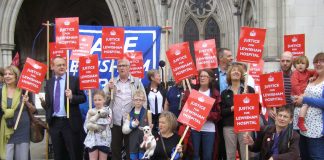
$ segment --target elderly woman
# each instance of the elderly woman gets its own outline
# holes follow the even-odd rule
[[[211,97],[215,99],[215,101],[209,114],[207,117],[207,121],[204,124],[200,132],[193,129],[191,131],[191,138],[193,146],[194,154],[193,158],[194,160],[199,159],[204,159],[208,160],[212,159],[213,155],[214,147],[217,147],[217,142],[215,141],[216,137],[217,122],[220,120],[220,96],[219,92],[216,88],[215,78],[214,73],[212,70],[206,69],[204,69],[199,71],[199,78],[197,86],[196,84],[196,89],[201,93],[207,96]],[[189,95],[189,91],[186,91],[183,100],[183,105],[187,99]],[[202,153],[200,156],[200,151],[202,147]]]
[[[32,113],[36,111],[35,107],[28,101],[30,97],[26,96],[22,96],[24,92],[16,86],[20,75],[20,72],[18,68],[14,66],[10,66],[5,68],[4,73],[4,83],[3,87],[1,91],[1,106],[4,113],[1,121],[0,130],[0,142],[1,146],[0,149],[0,153],[1,159],[6,159],[11,160],[15,159],[20,160],[29,160],[29,153],[30,131],[30,120],[27,109],[29,109]],[[19,122],[16,130],[13,129],[15,123],[21,106],[21,103],[25,103],[26,108],[24,108]]]
[[[148,107],[147,108],[151,110],[152,114],[153,131],[156,132],[158,131],[158,118],[160,114],[164,109],[163,107],[165,102],[166,92],[166,91],[161,84],[161,78],[159,73],[158,70],[150,70],[149,72],[148,70],[147,76],[150,82],[146,88],[145,89],[147,97],[147,103]]]
[[[226,155],[229,160],[235,159],[236,156],[237,142],[239,142],[240,147],[240,155],[241,157],[245,157],[245,145],[243,142],[243,135],[246,133],[235,133],[234,130],[234,95],[241,94],[244,92],[244,71],[240,64],[232,64],[228,69],[227,74],[227,78],[228,88],[224,90],[221,94],[221,113],[223,120],[222,119],[223,125],[223,133],[225,142],[226,150]],[[247,89],[247,93],[254,93],[254,89],[248,85]]]
[[[157,139],[157,144],[153,155],[152,160],[161,160],[170,159],[174,151],[177,150],[177,151],[178,152],[174,159],[180,159],[182,155],[182,147],[178,146],[177,148],[177,145],[180,139],[179,135],[177,134],[176,133],[177,124],[177,120],[174,114],[168,111],[164,111],[160,114],[159,119],[159,136]]]
[[[307,131],[301,131],[300,139],[300,143],[301,159],[324,159],[324,133],[323,122],[324,116],[323,118],[324,100],[324,92],[323,88],[324,86],[324,53],[322,52],[316,55],[313,60],[313,63],[315,70],[318,74],[318,78],[314,81],[309,83],[303,95],[295,97],[295,103],[298,104],[308,105],[309,107],[307,113],[305,117],[305,122]],[[299,108],[296,108],[298,114]],[[298,120],[294,119],[294,123]]]

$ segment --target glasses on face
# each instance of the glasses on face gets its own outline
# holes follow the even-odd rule
[[[204,75],[200,75],[199,78],[209,78],[211,76]]]
[[[143,99],[133,99],[134,102],[139,102],[143,101]]]
[[[313,62],[314,65],[318,64],[322,64],[320,65],[324,64],[324,59],[321,59]]]
[[[128,67],[130,65],[118,65],[116,66],[120,68],[124,67]]]

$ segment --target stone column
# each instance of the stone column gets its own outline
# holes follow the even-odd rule
[[[284,3],[280,0],[266,0],[268,1],[263,1],[263,6],[259,6],[263,8],[263,17],[260,18],[261,22],[261,26],[262,26],[267,29],[265,45],[265,49],[263,53],[263,58],[266,63],[265,64],[264,70],[265,72],[269,72],[277,70],[279,70],[279,65],[278,61],[280,56],[283,51],[282,46],[283,40],[282,13],[282,3]]]
[[[14,50],[14,46],[16,45],[12,44],[0,44],[0,67],[5,67],[10,65],[12,61],[12,50]]]

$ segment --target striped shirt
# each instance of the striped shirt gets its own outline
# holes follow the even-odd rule
[[[285,94],[286,102],[287,104],[291,104],[292,103],[291,94],[291,78],[292,72],[291,70],[288,74],[284,74],[286,73],[282,71],[283,72],[284,84]]]

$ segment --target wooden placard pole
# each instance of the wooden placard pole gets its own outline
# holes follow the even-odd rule
[[[245,75],[244,80],[244,92],[243,92],[244,94],[248,93],[248,84],[247,86],[249,78],[247,77],[249,77],[250,63],[247,63],[246,72],[244,75]],[[245,159],[248,160],[249,158],[249,145],[246,144],[245,147]],[[246,135],[250,134],[248,133],[250,132],[245,132]]]
[[[14,130],[16,130],[19,122],[20,120],[24,105],[24,103],[22,100],[21,105],[18,115],[17,119],[14,126]],[[28,91],[26,91],[24,96],[28,95]]]
[[[248,91],[248,80],[250,67],[250,63],[247,63],[247,68],[244,79],[245,79],[244,82],[244,93],[247,93]]]
[[[169,31],[171,28],[171,26],[169,26],[169,22],[167,18],[166,23],[166,24],[163,28],[165,31],[165,54],[168,49],[169,35]],[[167,71],[169,64],[168,60],[169,59],[165,58],[166,66],[165,64],[165,69],[163,70],[164,74],[164,76],[165,88],[167,88],[167,82],[166,80],[168,76],[168,69]]]
[[[49,23],[49,21],[46,21],[46,23],[41,24],[46,26],[46,35],[47,37],[46,41],[47,40],[46,46],[47,48],[46,47],[47,63],[47,70],[46,79],[49,80],[49,72],[50,62],[49,45],[49,28],[52,24]],[[48,160],[49,158],[48,148],[49,142],[49,136],[48,129],[47,129],[45,131],[45,159]],[[47,128],[48,128],[48,125],[46,121]]]
[[[182,85],[185,92],[186,89],[186,84],[184,83],[186,83],[184,79],[182,82]]]
[[[88,90],[89,104],[89,110],[93,109],[92,108],[92,93],[91,89]]]
[[[48,133],[49,130],[48,129],[49,127],[47,123],[46,122],[47,129],[45,129],[45,159],[48,160],[49,158],[49,152],[48,154],[49,146],[49,131]]]
[[[275,114],[277,114],[277,112],[276,107],[273,107]]]
[[[188,79],[185,80],[188,86],[190,93],[192,89],[191,86],[191,85]]]
[[[66,78],[67,84],[66,82],[67,86],[66,88],[69,89],[69,50],[68,48],[66,52],[67,54],[66,58],[67,60],[67,74],[66,72],[67,76]],[[66,106],[67,110],[67,118],[69,118],[70,112],[70,108],[69,101],[70,101],[67,97],[67,108]]]
[[[246,151],[245,155],[246,155],[245,159],[248,160],[249,160],[249,153],[248,144],[246,144],[245,149],[245,153]],[[248,135],[250,133],[247,132],[244,134]]]
[[[50,62],[49,47],[49,28],[50,24],[48,20],[46,23],[47,37],[47,72],[46,79],[49,80],[49,69],[50,63],[49,60]]]
[[[110,99],[113,100],[114,90],[114,88],[112,88],[110,92],[111,96],[110,94]],[[112,67],[111,79],[114,83],[114,67]],[[113,58],[112,63],[114,66],[115,61]]]
[[[189,128],[189,126],[186,126],[186,128],[181,138],[176,147],[177,148],[178,145],[182,145],[181,144]],[[188,86],[190,93],[191,91],[191,87],[188,79],[185,80]],[[172,155],[171,160],[173,160],[174,159],[177,152],[177,151],[175,148],[175,150]]]
[[[47,63],[47,70],[46,79],[49,80],[49,70],[50,62],[49,47],[49,28],[50,24],[49,21],[45,21],[47,22],[44,24],[43,22],[43,25],[47,25],[46,26],[46,34],[47,40],[46,45],[47,49],[46,47]],[[45,130],[45,159],[48,160],[48,149],[49,141],[48,130]],[[46,124],[48,127],[47,121]]]
[[[244,94],[248,93],[248,87],[247,83],[248,85],[248,80],[250,67],[250,63],[247,63],[247,69],[245,75],[244,79],[245,77],[244,84]],[[249,151],[248,146],[246,143],[245,150],[246,154],[244,155],[246,155],[245,159],[248,160],[249,158]],[[249,133],[247,132],[244,134],[248,135]]]
[[[152,120],[152,111],[151,113],[150,109],[147,110],[147,116],[149,125],[151,128],[152,123],[153,125]]]

